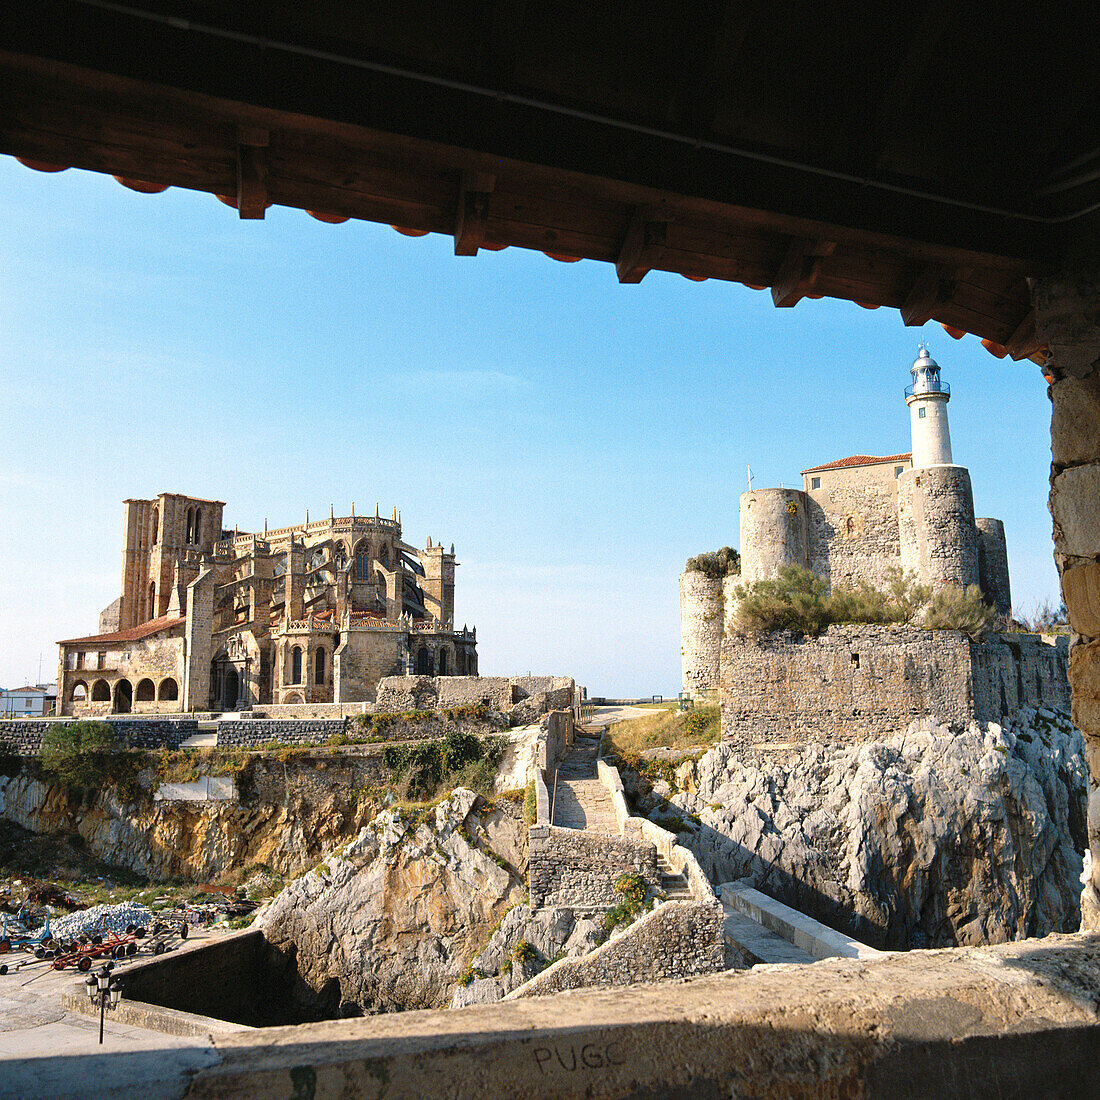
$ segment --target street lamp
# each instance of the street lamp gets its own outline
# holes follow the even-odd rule
[[[108,1007],[113,1010],[118,1006],[122,996],[122,989],[120,981],[110,979],[113,968],[113,963],[107,962],[95,974],[89,975],[85,982],[89,997],[94,1004],[98,1001],[100,1008],[100,1021],[99,1044],[103,1044],[105,1011]]]

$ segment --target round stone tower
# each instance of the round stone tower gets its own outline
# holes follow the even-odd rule
[[[950,386],[940,380],[940,367],[930,356],[926,343],[921,343],[918,356],[911,368],[914,383],[904,391],[911,415],[912,463],[914,469],[938,465],[949,465],[953,463],[946,405],[950,399]]]
[[[976,518],[975,522],[978,534],[979,571],[981,588],[986,597],[1000,616],[1010,616],[1012,605],[1006,540],[1003,521],[987,518]]]
[[[807,517],[807,495],[800,489],[766,488],[742,493],[740,497],[740,528],[741,584],[748,584],[761,580],[774,579],[782,568],[793,565],[810,568],[809,527]]]
[[[682,655],[682,691],[694,697],[718,686],[720,649],[724,631],[723,578],[710,576],[699,571],[689,571],[680,575],[680,608]]]

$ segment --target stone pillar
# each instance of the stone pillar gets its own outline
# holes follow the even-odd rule
[[[1052,456],[1050,500],[1056,559],[1072,632],[1069,671],[1074,722],[1085,735],[1090,776],[1088,816],[1093,878],[1082,894],[1082,929],[1100,929],[1100,265],[1063,272],[1031,283],[1037,336],[1049,345],[1055,364],[1050,392],[1052,403]]]

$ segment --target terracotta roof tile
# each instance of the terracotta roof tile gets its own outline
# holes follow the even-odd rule
[[[800,473],[805,474],[843,468],[912,460],[912,452],[885,456],[855,455],[829,463],[805,469]]]
[[[135,641],[150,636],[170,627],[182,624],[186,621],[184,616],[168,615],[122,631],[98,635],[61,640],[57,644],[61,645],[84,644],[105,644]]]

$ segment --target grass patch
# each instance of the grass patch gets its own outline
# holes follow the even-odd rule
[[[681,714],[675,703],[654,705],[652,713],[615,723],[604,738],[604,756],[615,756],[638,772],[656,762],[641,760],[641,753],[656,748],[683,749],[716,744],[722,730],[722,718],[716,706],[701,706]]]

